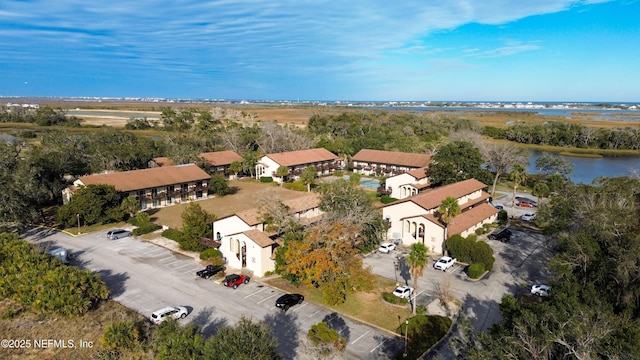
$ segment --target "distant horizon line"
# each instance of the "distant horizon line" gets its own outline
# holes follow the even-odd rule
[[[640,105],[640,101],[579,101],[571,100],[559,101],[555,100],[551,101],[531,100],[342,100],[338,99],[334,100],[284,99],[235,99],[213,98],[183,98],[161,97],[138,97],[124,96],[120,97],[106,96],[101,97],[97,96],[14,96],[0,95],[0,99],[50,99],[80,101],[113,101],[117,100],[122,101],[145,102],[203,102],[244,104],[264,103],[271,104],[294,104],[298,103],[303,104],[316,104],[330,103],[333,105],[347,105],[351,103],[364,104],[383,104],[406,105],[415,104],[423,106],[427,104],[441,105],[442,104],[503,104],[542,105],[546,104],[571,105]]]

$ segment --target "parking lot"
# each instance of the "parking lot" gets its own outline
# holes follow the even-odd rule
[[[435,299],[434,295],[438,287],[446,287],[455,298],[463,303],[464,312],[476,330],[485,331],[493,324],[500,320],[499,306],[502,296],[508,293],[515,294],[528,290],[531,284],[546,281],[551,275],[546,265],[552,254],[546,237],[534,230],[510,226],[509,229],[513,234],[509,243],[486,239],[486,235],[481,236],[478,240],[485,240],[494,250],[495,261],[493,270],[479,280],[469,279],[465,272],[465,266],[458,263],[443,272],[432,267],[437,257],[432,258],[422,277],[418,281],[417,306],[424,306]],[[371,266],[375,274],[394,280],[399,284],[413,286],[413,281],[409,267],[404,263],[404,258],[408,253],[408,246],[401,246],[396,250],[386,253],[375,252],[366,256],[364,262]]]
[[[309,328],[318,322],[326,321],[347,340],[347,347],[342,359],[389,359],[404,349],[402,340],[387,332],[344,317],[327,308],[306,301],[284,312],[275,307],[275,300],[282,295],[281,291],[263,284],[255,279],[234,289],[221,286],[218,276],[207,280],[196,276],[195,272],[204,268],[192,258],[171,251],[151,243],[128,237],[115,240],[106,239],[106,235],[97,233],[74,237],[54,231],[38,229],[25,234],[25,238],[44,247],[51,246],[63,246],[74,254],[71,264],[100,273],[111,290],[113,299],[145,316],[149,316],[154,311],[163,307],[179,305],[187,307],[189,314],[182,322],[192,322],[199,325],[205,335],[213,335],[220,326],[235,323],[242,317],[265,322],[278,340],[280,353],[287,359],[300,358],[304,347],[302,343]]]

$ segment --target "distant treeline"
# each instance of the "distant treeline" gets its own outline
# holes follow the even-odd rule
[[[76,127],[80,126],[80,119],[76,117],[68,117],[62,109],[56,109],[46,106],[42,106],[36,109],[30,108],[26,108],[19,106],[8,106],[4,105],[0,107],[0,122],[33,123],[42,126],[55,126],[53,125]]]
[[[619,150],[640,150],[640,129],[631,127],[610,129],[588,127],[578,124],[574,124],[558,122],[549,122],[542,124],[525,124],[519,123],[506,128],[485,127],[482,132],[485,135],[498,139],[504,139],[524,144],[547,145],[565,147],[606,149]]]

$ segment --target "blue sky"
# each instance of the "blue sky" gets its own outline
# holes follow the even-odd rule
[[[407,0],[399,2],[371,0],[330,1],[192,0],[97,1],[75,0],[3,0],[0,5],[0,96],[67,96],[298,100],[533,101],[593,101],[640,102],[640,0]]]

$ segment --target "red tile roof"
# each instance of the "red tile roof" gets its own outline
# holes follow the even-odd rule
[[[169,166],[122,172],[113,172],[83,176],[78,179],[83,185],[98,184],[114,185],[118,192],[126,192],[164,186],[205,180],[209,180],[211,176],[194,164],[185,164],[183,165]]]
[[[241,161],[244,159],[234,151],[230,150],[225,150],[227,151],[223,151],[209,152],[201,153],[199,156],[207,161],[210,166],[222,166],[229,165],[235,161]]]
[[[419,168],[428,166],[431,160],[430,155],[426,154],[410,153],[391,151],[363,149],[352,157],[352,161],[366,162],[371,163],[402,166]]]
[[[241,233],[243,233],[244,234],[258,245],[263,248],[275,244],[275,241],[274,241],[266,234],[260,231],[255,229],[250,229],[252,230],[247,230]]]
[[[315,193],[306,195],[283,202],[290,210],[289,214],[293,214],[307,210],[313,209],[319,206],[321,198],[321,194]],[[254,226],[262,223],[262,217],[257,208],[253,208],[241,211],[234,214],[250,226]]]
[[[498,213],[498,210],[493,206],[487,203],[483,203],[463,212],[454,218],[454,222],[450,224],[447,235],[450,237],[456,234],[459,234],[475,225],[480,223],[485,220]],[[423,214],[418,216],[426,219],[444,229],[444,224],[440,221],[440,217],[438,213],[432,214]],[[412,218],[416,216],[409,216],[402,219]]]
[[[427,177],[428,177],[428,167],[427,166],[423,167],[409,171],[406,173],[412,176],[417,180],[423,179]]]
[[[316,148],[314,149],[300,150],[281,153],[274,153],[265,155],[280,165],[289,167],[292,166],[309,164],[334,160],[338,160],[340,158],[324,148]]]
[[[416,195],[399,200],[384,206],[390,206],[404,202],[410,201],[427,210],[438,208],[444,199],[450,196],[457,199],[482,189],[488,186],[475,179],[466,180],[422,192]],[[460,207],[464,207],[463,203]]]

